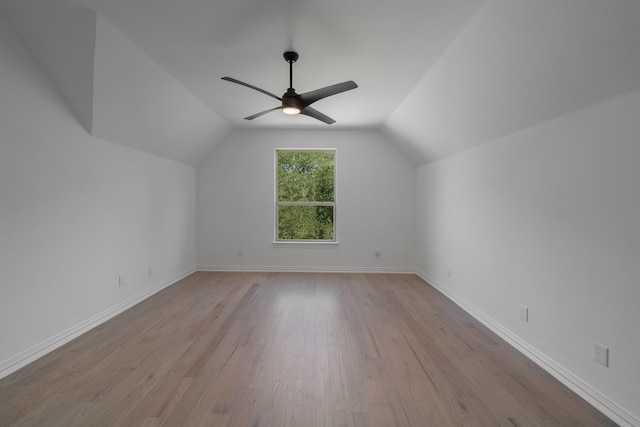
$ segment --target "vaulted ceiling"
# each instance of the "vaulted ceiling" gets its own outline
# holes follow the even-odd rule
[[[636,0],[393,0],[224,0],[0,0],[0,7],[75,112],[79,122],[94,136],[195,165],[234,129],[379,129],[417,165],[431,162],[553,118],[640,88],[640,3]],[[219,79],[228,75],[281,96],[288,86],[288,65],[281,56],[285,50],[295,50],[301,55],[294,67],[294,87],[300,93],[347,80],[355,80],[360,88],[318,101],[314,107],[338,121],[330,126],[305,116],[288,117],[276,111],[249,122],[242,117],[276,106],[279,102],[256,91]]]

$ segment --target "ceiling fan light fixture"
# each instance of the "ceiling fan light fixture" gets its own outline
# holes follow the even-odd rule
[[[293,106],[286,106],[282,108],[282,112],[285,114],[290,115],[295,115],[300,114],[301,110],[297,107]]]

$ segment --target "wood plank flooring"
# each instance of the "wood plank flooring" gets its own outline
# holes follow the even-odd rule
[[[510,426],[611,426],[615,424],[524,357],[416,276],[377,274],[245,273],[198,273],[194,274],[0,381],[0,426],[130,426],[141,427],[180,426]]]

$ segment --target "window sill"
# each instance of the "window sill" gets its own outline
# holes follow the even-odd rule
[[[338,241],[287,241],[273,241],[272,244],[274,248],[324,248],[336,248],[340,245]]]

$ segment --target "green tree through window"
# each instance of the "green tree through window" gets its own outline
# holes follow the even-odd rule
[[[277,167],[276,200],[276,241],[335,241],[335,150],[276,150]]]

